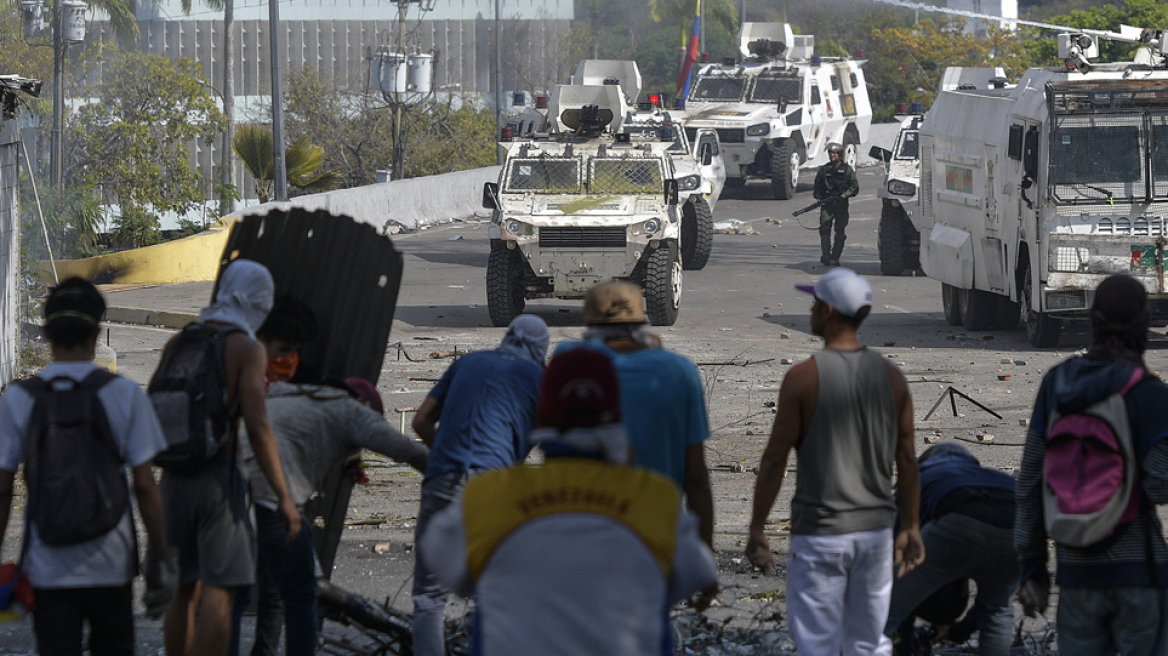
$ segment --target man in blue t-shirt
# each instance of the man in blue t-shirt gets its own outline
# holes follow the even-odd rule
[[[415,544],[419,543],[431,517],[447,506],[456,496],[470,474],[482,470],[507,468],[524,460],[530,448],[528,436],[532,426],[549,340],[548,329],[543,320],[532,315],[519,315],[510,325],[500,347],[489,351],[473,352],[455,361],[418,408],[411,426],[430,449],[415,532]],[[441,656],[445,654],[443,627],[445,606],[449,591],[440,585],[415,550],[413,653],[419,656]]]
[[[595,286],[585,299],[584,313],[587,326],[583,342],[560,344],[555,354],[583,346],[605,352],[612,360],[619,377],[623,418],[636,465],[657,471],[669,477],[684,491],[689,506],[698,517],[701,537],[712,550],[713,502],[703,443],[710,434],[701,382],[695,365],[684,357],[660,348],[660,340],[648,330],[643,292],[635,284],[625,281],[612,281]],[[713,588],[700,599],[697,605],[701,611],[712,599]]]

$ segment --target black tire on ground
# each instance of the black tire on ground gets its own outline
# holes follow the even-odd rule
[[[1061,336],[1062,326],[1062,321],[1046,313],[1034,310],[1032,300],[1034,296],[1030,266],[1027,264],[1023,272],[1022,313],[1029,342],[1036,348],[1051,348],[1057,345]]]
[[[1018,327],[1019,322],[1021,318],[1021,304],[1005,296],[999,296],[997,299],[997,315],[995,323],[995,329],[1002,330],[1012,330]]]
[[[1149,326],[1153,328],[1163,328],[1168,327],[1168,317],[1161,317],[1157,318],[1151,318],[1149,322]]]
[[[525,263],[520,259],[521,255],[519,249],[508,249],[502,240],[492,241],[487,270],[487,293],[489,314],[493,325],[499,327],[506,327],[516,317],[523,312],[525,306],[524,291],[524,273]]]
[[[777,200],[788,200],[794,198],[798,181],[799,169],[799,156],[793,139],[786,139],[773,152],[771,160],[771,173],[772,191]]]
[[[708,204],[704,198],[698,197],[686,203],[683,208],[683,215],[681,227],[681,248],[683,268],[687,270],[701,270],[706,266],[712,249],[713,233],[712,213]]]
[[[967,330],[974,331],[988,330],[994,327],[996,323],[998,310],[997,295],[981,290],[972,289],[964,290],[960,290],[962,324]]]
[[[747,181],[745,177],[727,177],[724,183],[724,187],[728,189],[737,189],[745,187]]]
[[[657,326],[673,326],[678,316],[682,289],[682,268],[678,256],[677,244],[670,242],[648,252],[643,263],[643,279],[638,281],[644,289],[647,313],[651,324]]]
[[[902,208],[893,206],[890,201],[884,200],[879,227],[879,251],[881,274],[889,276],[900,276],[909,268],[907,248],[908,230],[911,226]]]
[[[960,294],[961,290],[945,283],[942,283],[942,300],[945,319],[950,326],[958,326],[962,325],[962,320],[960,300]]]

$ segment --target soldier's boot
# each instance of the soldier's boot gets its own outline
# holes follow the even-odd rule
[[[824,226],[821,225],[820,231],[821,243],[821,255],[820,262],[825,265],[828,265],[831,259],[831,237],[830,224],[826,224],[827,228],[825,231]]]
[[[843,235],[837,235],[833,249],[832,249],[828,264],[831,266],[840,266],[840,260],[846,239]]]

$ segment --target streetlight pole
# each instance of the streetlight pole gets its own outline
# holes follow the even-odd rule
[[[495,135],[496,141],[500,138],[502,129],[503,113],[502,68],[502,60],[501,49],[502,45],[501,30],[501,6],[502,0],[495,0],[495,27],[494,42],[495,48],[495,93],[496,115],[496,128]],[[497,165],[502,165],[504,160],[504,152],[501,145],[497,145]]]
[[[285,154],[284,120],[282,102],[282,69],[283,57],[280,36],[281,28],[279,14],[278,0],[269,0],[269,22],[271,57],[272,96],[274,179],[274,196],[276,201],[288,201],[288,196]]]

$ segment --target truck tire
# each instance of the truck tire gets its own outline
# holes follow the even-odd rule
[[[892,206],[891,202],[884,200],[879,227],[879,251],[881,274],[888,276],[900,276],[910,267],[908,260],[907,243],[909,237],[908,230],[911,226],[902,208]]]
[[[1061,335],[1062,321],[1048,314],[1032,309],[1034,305],[1032,301],[1034,295],[1029,264],[1027,264],[1023,272],[1024,282],[1022,297],[1023,304],[1021,308],[1029,342],[1036,348],[1051,348],[1057,345]]]
[[[704,198],[698,197],[683,205],[683,215],[681,227],[681,246],[683,269],[688,270],[701,270],[706,266],[712,249],[713,233],[712,213],[708,204]]]
[[[1002,330],[1012,330],[1018,327],[1019,322],[1021,318],[1021,304],[1012,300],[1008,297],[1002,296],[997,297],[997,317],[995,323],[995,329]]]
[[[771,160],[771,175],[772,189],[776,200],[788,200],[794,198],[798,182],[800,160],[793,139],[786,139],[774,150]]]
[[[960,290],[962,325],[969,331],[982,331],[991,329],[996,325],[998,314],[997,295],[981,290],[972,289],[966,290]]]
[[[958,326],[962,325],[962,320],[960,300],[960,294],[961,290],[945,283],[942,283],[942,298],[944,314],[947,323],[951,326]]]
[[[497,327],[505,327],[524,310],[525,304],[524,292],[525,264],[520,258],[519,249],[508,249],[503,241],[497,240],[491,242],[491,248],[487,269],[487,294],[489,314],[493,325]]]
[[[676,321],[679,311],[682,288],[682,268],[676,243],[668,243],[648,252],[644,260],[642,278],[639,282],[644,289],[647,314],[651,324],[657,326],[672,326]]]

